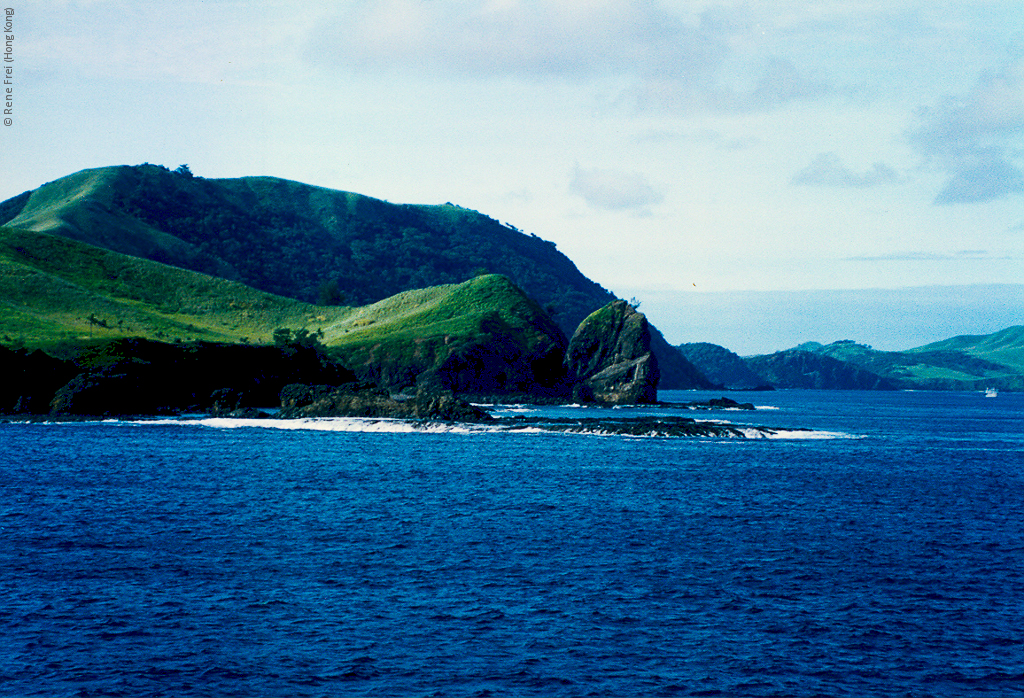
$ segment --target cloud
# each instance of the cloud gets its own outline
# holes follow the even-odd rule
[[[879,255],[848,256],[845,261],[871,262],[888,261],[959,261],[1005,259],[1005,257],[996,257],[986,250],[965,250],[954,253],[938,253],[918,251],[892,253]]]
[[[622,93],[620,101],[634,106],[637,111],[648,112],[691,113],[695,112],[744,113],[767,111],[793,102],[819,99],[832,93],[832,88],[827,82],[808,76],[789,60],[774,56],[766,61],[756,82],[749,87],[721,85],[711,68],[695,75],[676,75],[664,77],[644,77]]]
[[[982,202],[1024,192],[1024,172],[1020,164],[1024,150],[1024,59],[1017,59],[998,72],[982,74],[969,94],[944,100],[939,106],[922,110],[920,124],[909,133],[910,142],[924,156],[925,161],[948,173],[948,180],[934,202],[938,204]]]
[[[722,50],[715,42],[657,4],[640,0],[580,0],[568,1],[468,0],[464,2],[425,2],[421,0],[364,0],[350,4],[347,12],[322,23],[313,40],[314,61],[347,68],[423,71],[482,76],[558,76],[579,79],[601,74],[641,73],[652,74],[693,71],[715,60],[713,55]]]
[[[585,199],[592,208],[610,210],[632,210],[647,214],[650,206],[661,203],[664,197],[650,185],[644,176],[638,173],[628,173],[614,170],[600,169],[581,169],[578,164],[574,169],[570,186],[571,192]]]
[[[805,168],[792,177],[791,183],[797,185],[806,185],[851,188],[864,188],[895,183],[900,178],[894,169],[883,163],[874,163],[871,169],[863,174],[857,174],[844,165],[835,152],[821,153]]]
[[[981,150],[956,166],[944,187],[934,201],[938,204],[948,204],[982,202],[997,199],[1012,193],[1024,193],[1024,174],[1019,167],[1009,161],[998,148]]]
[[[422,0],[362,0],[348,4],[348,10],[321,22],[310,42],[309,58],[314,64],[338,70],[402,72],[461,77],[586,80],[609,76],[621,79],[622,88],[615,103],[640,111],[695,112],[746,112],[768,109],[797,100],[814,99],[830,92],[829,84],[812,77],[787,58],[762,54],[761,47],[740,59],[757,67],[742,70],[740,81],[751,84],[727,85],[722,66],[737,55],[734,45],[750,43],[749,34],[757,33],[743,10],[696,13],[692,7],[640,0],[465,0],[461,2],[426,2]]]

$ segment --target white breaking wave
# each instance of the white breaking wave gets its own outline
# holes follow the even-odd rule
[[[163,423],[202,426],[220,429],[257,428],[302,431],[349,432],[370,433],[442,433],[465,434],[496,431],[493,427],[463,423],[422,422],[390,418],[359,418],[345,417],[289,419],[285,420],[271,419],[218,418],[207,418],[178,420]]]
[[[480,424],[436,422],[423,422],[393,418],[371,418],[337,417],[289,419],[285,420],[217,417],[197,417],[193,418],[167,418],[119,422],[123,424],[175,426],[199,426],[224,430],[244,428],[274,429],[288,431],[307,431],[367,433],[418,434],[475,434],[496,433],[535,434],[556,434],[635,438],[667,438],[665,434],[656,432],[636,435],[619,433],[599,426],[575,429],[551,428],[537,424],[519,425],[511,423]],[[839,432],[787,429],[765,428],[717,422],[737,430],[741,436],[750,439],[797,440],[858,439],[865,437]],[[738,438],[730,435],[695,435],[691,437],[667,437],[672,438],[721,439]],[[712,420],[693,420],[697,422],[717,423]],[[106,424],[120,420],[105,420]]]
[[[799,440],[858,439],[864,438],[864,436],[838,432],[807,430],[772,429],[768,431],[750,427],[739,427],[740,431],[749,439]]]

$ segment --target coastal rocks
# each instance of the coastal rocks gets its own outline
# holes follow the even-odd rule
[[[239,410],[276,404],[281,388],[296,381],[337,385],[353,380],[353,374],[330,360],[315,348],[305,347],[250,346],[207,343],[176,345],[139,339],[123,339],[108,343],[78,357],[72,365],[78,373],[54,393],[48,407],[52,417],[159,414],[191,409],[211,410],[218,415],[235,414]]]
[[[333,388],[329,386],[292,384],[284,387],[281,393],[281,410],[277,416],[284,418],[339,417],[391,418],[454,422],[490,422],[493,418],[485,411],[448,392],[438,392],[420,389],[414,396],[393,397],[386,390],[366,385],[354,384]]]
[[[657,387],[660,374],[657,360],[651,349],[651,333],[646,317],[624,301],[618,299],[586,317],[570,340],[565,359],[566,372],[575,379],[573,398],[584,403],[592,401],[609,404],[657,403]]]
[[[57,390],[77,374],[78,370],[72,363],[51,357],[37,350],[30,353],[23,350],[12,350],[0,346],[0,364],[3,368],[3,381],[0,381],[0,414],[44,414],[49,412],[51,402]]]
[[[530,394],[546,397],[558,396],[568,397],[569,393],[562,361],[566,348],[564,336],[553,323],[542,323],[540,318],[531,318],[530,332],[511,326],[495,311],[481,319],[478,330],[474,335],[447,347],[447,356],[419,375],[416,380],[417,386],[432,390],[447,390],[465,394]]]
[[[741,403],[726,397],[721,397],[703,401],[694,401],[686,403],[682,403],[678,406],[694,410],[737,410],[752,411],[756,409],[752,403]],[[668,406],[676,406],[671,404]]]
[[[148,365],[139,362],[134,366],[125,364],[79,374],[56,392],[51,404],[51,414],[56,416],[65,415],[99,416],[110,415],[159,414],[169,411],[161,398],[167,397],[157,388],[153,374]]]
[[[680,417],[641,417],[619,418],[604,417],[584,418],[555,418],[543,419],[524,417],[516,417],[506,420],[514,429],[533,428],[552,432],[649,437],[762,438],[774,435],[777,430],[758,426],[744,426]]]

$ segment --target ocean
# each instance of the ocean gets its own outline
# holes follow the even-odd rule
[[[53,424],[0,423],[0,694],[55,696],[580,696],[599,695],[700,696],[1024,696],[1024,394],[987,398],[977,393],[780,391],[742,394],[760,409],[685,415],[806,431],[782,431],[768,439],[654,438],[464,427],[417,428],[389,420],[246,421],[200,418]],[[597,415],[599,408],[500,408],[506,414]],[[720,393],[662,392],[663,401],[703,400]],[[659,412],[629,407],[615,414]]]

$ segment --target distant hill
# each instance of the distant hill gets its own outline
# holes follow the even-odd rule
[[[1015,369],[1018,373],[1024,373],[1024,325],[1015,326],[987,335],[964,335],[933,343],[911,350],[912,353],[925,353],[939,351],[955,351]]]
[[[1021,341],[1024,334],[1024,327],[1014,327],[991,335],[955,338],[902,352],[878,351],[848,339],[825,345],[817,345],[812,351],[816,354],[847,362],[883,377],[903,388],[950,390],[980,390],[990,386],[1010,390],[1021,390],[1024,386],[1024,345]],[[993,359],[1003,359],[1002,364]]]
[[[766,379],[771,385],[780,388],[871,390],[890,390],[898,387],[895,382],[851,363],[820,354],[802,350],[794,349],[763,356],[750,357],[745,360],[752,371]]]
[[[394,204],[366,196],[269,177],[214,179],[195,177],[185,167],[172,171],[165,167],[150,164],[86,169],[0,203],[0,224],[26,231],[50,233],[108,250],[242,283],[256,290],[322,307],[370,304],[412,289],[460,283],[484,273],[504,274],[542,306],[568,336],[583,318],[615,298],[611,293],[583,275],[552,243],[519,231],[478,212],[448,203],[440,205]],[[663,387],[702,387],[708,382],[654,330]]]
[[[711,382],[729,389],[751,389],[768,386],[769,381],[755,373],[744,359],[726,348],[710,343],[689,343],[676,346],[678,350],[708,378]]]

